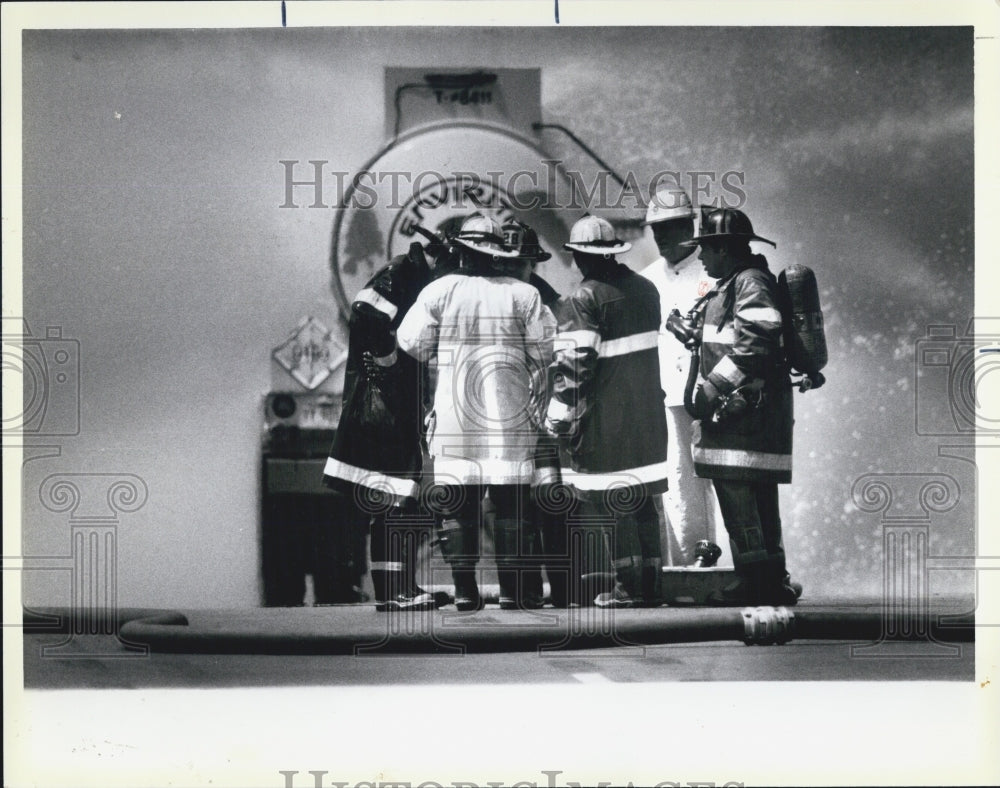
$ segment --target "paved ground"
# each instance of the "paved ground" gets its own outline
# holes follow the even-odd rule
[[[566,683],[696,681],[950,680],[971,681],[974,677],[974,646],[964,643],[954,658],[852,658],[849,644],[818,641],[767,647],[750,647],[729,643],[679,644],[647,647],[640,652],[609,649],[582,650],[555,656],[519,653],[470,654],[458,657],[407,656],[384,657],[187,654],[155,654],[142,659],[67,659],[39,658],[39,648],[47,638],[29,635],[25,642],[25,685],[29,688],[122,688],[397,685]]]
[[[419,631],[406,636],[389,625],[408,622],[375,613],[371,606],[242,610],[124,611],[120,634],[155,641],[148,654],[131,649],[113,634],[80,636],[31,626],[24,636],[24,685],[16,742],[26,785],[255,785],[378,785],[381,778],[483,785],[629,784],[787,784],[997,784],[995,720],[987,631],[982,633],[979,671],[970,627],[941,630],[938,612],[964,613],[970,606],[938,604],[926,619],[925,637],[888,643],[879,636],[886,622],[876,601],[801,602],[794,610],[797,630],[787,644],[745,646],[741,610],[669,609],[619,611],[609,618],[593,611],[524,613],[490,609],[457,617],[453,607],[410,621]],[[581,623],[603,632],[605,648],[577,647],[589,641]],[[465,646],[465,652],[440,653],[442,645]],[[612,635],[644,645],[615,645]]]

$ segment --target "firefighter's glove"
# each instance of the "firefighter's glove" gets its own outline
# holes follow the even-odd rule
[[[411,242],[409,250],[409,256],[412,262],[422,267],[427,266],[427,262],[424,248],[425,247],[418,242]]]
[[[398,360],[398,350],[394,349],[389,353],[382,356],[377,356],[366,350],[362,355],[362,366],[365,377],[372,381],[383,382],[390,378]]]
[[[576,423],[572,421],[555,420],[547,418],[544,423],[545,431],[548,435],[554,438],[568,438],[572,437],[575,431]]]
[[[764,379],[755,379],[751,383],[741,386],[728,394],[719,395],[715,403],[711,421],[718,423],[742,418],[750,410],[760,408],[765,400]]]
[[[808,373],[803,373],[800,378],[793,377],[791,381],[793,387],[798,389],[799,392],[806,392],[811,390],[820,388],[825,382],[825,376],[819,372],[812,372]]]
[[[706,381],[697,388],[694,399],[694,407],[698,418],[706,419],[712,417],[716,410],[721,398],[721,393],[713,383]]]
[[[544,428],[547,434],[555,438],[568,438],[575,435],[582,410],[581,405],[571,406],[552,398],[545,413]]]
[[[665,326],[665,328],[673,334],[686,348],[691,349],[698,346],[697,329],[693,321],[683,317],[677,309],[673,309],[669,314]]]

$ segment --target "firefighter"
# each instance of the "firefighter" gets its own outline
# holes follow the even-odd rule
[[[534,459],[535,465],[531,483],[530,516],[527,523],[527,543],[523,550],[544,563],[550,587],[550,599],[554,607],[566,608],[569,603],[569,565],[565,515],[567,498],[561,486],[558,442],[544,431],[543,418],[540,416],[538,442]],[[519,258],[524,264],[519,276],[537,289],[544,305],[554,310],[560,297],[558,292],[534,270],[537,264],[551,259],[551,254],[542,248],[535,230],[522,222],[511,220],[502,227],[505,243],[519,252]],[[521,574],[527,592],[543,597],[541,572],[533,566]],[[546,381],[540,377],[536,385],[546,386]]]
[[[662,497],[662,505],[672,541],[671,563],[676,566],[695,564],[710,567],[722,552],[716,544],[715,505],[711,482],[695,475],[690,449],[693,420],[685,410],[683,394],[691,359],[690,351],[675,340],[662,321],[659,332],[659,352],[661,383],[664,392],[668,427],[667,459],[669,489]],[[661,256],[639,273],[655,285],[659,293],[662,319],[675,309],[685,313],[713,286],[693,249],[685,245],[694,235],[694,211],[686,191],[676,184],[659,189],[648,205],[644,226],[649,226]]]
[[[755,234],[748,216],[737,209],[702,207],[700,233],[688,243],[700,247],[700,259],[715,285],[699,306],[696,340],[700,343],[700,370],[702,379],[691,404],[695,422],[693,445],[694,470],[700,477],[712,479],[731,544],[737,580],[733,584],[709,596],[709,605],[794,605],[802,587],[791,583],[786,570],[779,511],[778,484],[790,483],[792,467],[792,388],[781,344],[782,325],[776,282],[763,255],[752,253],[750,241],[774,243]]]
[[[495,507],[494,534],[502,607],[538,607],[541,601],[522,593],[518,578],[518,556],[538,434],[530,414],[541,406],[532,401],[542,395],[532,382],[549,363],[555,320],[536,289],[517,277],[523,265],[516,252],[505,246],[499,223],[487,216],[474,215],[466,220],[456,238],[461,258],[461,269],[433,281],[422,291],[396,332],[400,348],[419,362],[436,358],[437,375],[427,433],[428,449],[434,460],[434,485],[428,503],[441,518],[439,540],[443,556],[450,565],[455,586],[455,606],[460,610],[478,610],[483,604],[476,577],[485,492]]]
[[[659,604],[661,567],[659,521],[651,496],[665,492],[667,428],[660,382],[657,337],[660,321],[659,296],[654,285],[616,260],[614,255],[628,250],[632,245],[616,238],[612,226],[604,219],[588,215],[575,222],[566,245],[584,278],[577,290],[559,303],[555,359],[551,367],[552,396],[546,415],[546,430],[567,440],[571,468],[563,468],[563,480],[572,485],[581,497],[574,521],[602,522],[611,527],[616,581],[613,591],[600,594],[595,602],[600,606],[625,607]]]
[[[551,259],[552,255],[541,247],[537,233],[533,228],[517,220],[510,220],[501,228],[506,244],[518,252],[518,259],[524,264],[520,271],[520,278],[536,287],[545,305],[552,309],[560,297],[559,293],[544,279],[535,272],[537,264]]]
[[[350,322],[349,345],[344,387],[344,408],[323,476],[324,484],[339,494],[343,526],[363,535],[371,528],[371,573],[377,611],[386,612],[434,608],[440,601],[417,586],[415,576],[416,540],[427,517],[421,517],[417,503],[422,462],[421,441],[420,368],[414,360],[396,349],[395,332],[407,310],[432,276],[432,266],[419,243],[414,243],[407,254],[394,259],[371,278],[353,300]],[[430,244],[427,249],[444,256],[445,246]]]

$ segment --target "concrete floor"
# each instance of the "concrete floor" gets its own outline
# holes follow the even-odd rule
[[[699,610],[669,608],[616,612],[620,633],[650,640],[643,646],[510,651],[512,641],[526,646],[529,623],[567,615],[565,611],[513,612],[491,608],[455,620],[464,632],[484,634],[500,651],[445,655],[391,653],[251,653],[254,646],[291,651],[308,639],[326,648],[384,631],[391,619],[366,606],[183,612],[177,641],[144,654],[128,648],[113,635],[68,637],[66,631],[25,631],[20,716],[12,725],[22,778],[4,784],[62,786],[275,786],[390,785],[392,779],[432,785],[615,785],[998,784],[997,734],[987,710],[995,707],[987,630],[979,646],[987,655],[977,672],[975,643],[894,642],[859,651],[872,638],[795,639],[783,645],[747,646],[733,638],[696,642],[652,642],[679,621],[699,618]],[[798,620],[829,611],[870,612],[878,605],[808,602],[794,608]],[[242,653],[212,653],[213,645],[245,646]],[[432,614],[439,625],[454,608]],[[153,611],[134,611],[141,623]]]
[[[24,676],[26,688],[72,689],[79,688],[260,687],[264,686],[427,685],[698,681],[973,681],[976,655],[973,644],[962,644],[955,658],[852,658],[849,643],[818,641],[763,647],[718,642],[648,646],[638,652],[631,649],[591,649],[546,656],[530,653],[469,654],[452,657],[409,655],[386,656],[219,654],[156,654],[132,659],[84,658],[65,659],[40,657],[40,647],[53,638],[31,634],[24,639]]]

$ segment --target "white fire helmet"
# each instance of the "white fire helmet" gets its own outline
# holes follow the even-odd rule
[[[692,218],[696,215],[689,197],[685,190],[678,185],[674,184],[659,189],[651,199],[648,206],[643,226],[667,220]]]
[[[495,258],[518,258],[518,251],[507,248],[504,244],[504,238],[500,225],[494,218],[480,214],[474,214],[464,221],[459,232],[455,238],[457,242],[473,250]]]
[[[569,242],[564,244],[564,248],[588,254],[608,256],[625,252],[631,249],[631,243],[618,239],[610,223],[605,219],[591,215],[586,215],[577,221],[571,229]]]

